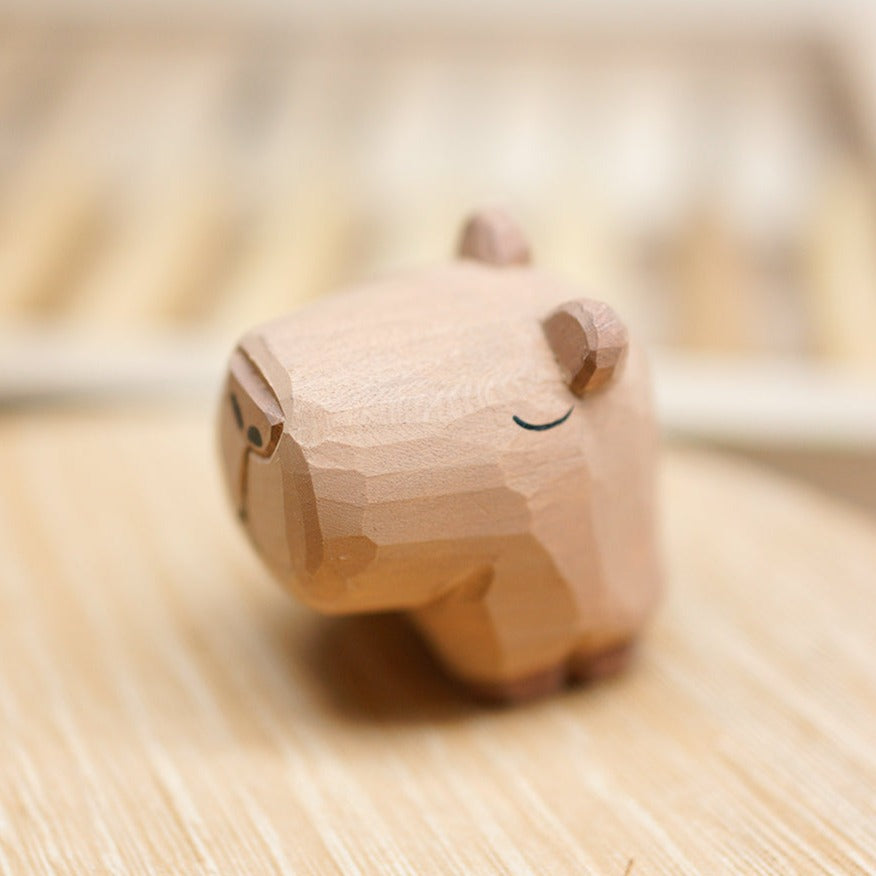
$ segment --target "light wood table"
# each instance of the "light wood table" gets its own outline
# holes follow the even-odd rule
[[[360,873],[874,873],[876,860],[876,529],[871,521],[795,484],[720,457],[677,451],[667,454],[663,481],[669,595],[633,669],[621,679],[511,711],[473,705],[440,675],[414,635],[395,618],[326,620],[298,606],[271,583],[239,533],[220,490],[207,411],[9,414],[0,419],[0,874]]]

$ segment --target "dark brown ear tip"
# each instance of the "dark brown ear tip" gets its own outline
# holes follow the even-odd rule
[[[628,348],[628,333],[625,325],[613,309],[603,302],[586,299],[580,299],[560,305],[543,323],[545,334],[572,392],[580,396],[587,395],[605,388],[622,367]]]
[[[531,261],[530,247],[522,230],[507,212],[499,208],[479,210],[470,216],[463,227],[458,246],[458,253],[461,258],[473,259],[495,266],[525,265]]]

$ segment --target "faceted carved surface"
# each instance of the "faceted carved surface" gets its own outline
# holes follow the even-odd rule
[[[579,396],[605,388],[623,363],[628,344],[628,336],[626,328],[612,308],[605,303],[582,299],[562,304],[544,323],[545,334],[567,379],[570,389]]]
[[[303,600],[324,613],[405,610],[450,671],[491,696],[529,697],[572,676],[585,677],[587,664],[632,642],[652,611],[659,590],[652,497],[656,445],[645,360],[634,344],[626,366],[602,393],[576,398],[543,330],[544,316],[575,296],[575,290],[528,267],[503,270],[468,260],[424,272],[369,284],[321,300],[300,311],[255,329],[239,342],[220,412],[220,434],[229,488],[252,541],[278,577]],[[282,411],[282,433],[267,456],[243,441],[229,394],[243,383],[248,399],[276,400]],[[584,301],[563,311],[587,338],[595,375],[602,379],[619,346],[599,303]]]

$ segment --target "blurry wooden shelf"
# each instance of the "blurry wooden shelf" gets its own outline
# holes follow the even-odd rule
[[[741,16],[710,6],[692,19],[686,3],[659,3],[644,20],[663,20],[665,30],[592,4],[566,4],[538,18],[545,31],[514,38],[510,16],[432,5],[461,31],[412,28],[403,39],[382,37],[378,10],[373,32],[312,36],[291,10],[288,28],[224,29],[194,3],[191,24],[174,29],[174,21],[116,27],[84,14],[70,27],[61,8],[37,22],[13,15],[0,40],[0,323],[103,329],[123,337],[149,329],[172,332],[237,330],[346,282],[446,256],[465,212],[481,204],[504,201],[529,229],[539,262],[611,301],[648,342],[704,354],[772,354],[810,359],[814,364],[876,366],[867,328],[876,320],[873,275],[876,270],[876,84],[866,38],[873,13],[844,16],[843,27],[827,27],[837,16],[794,2]],[[605,33],[562,26],[568,19],[617,21]],[[489,31],[473,24],[489,15]]]
[[[876,649],[872,623],[876,533],[874,523],[790,482],[710,454],[673,453],[665,459],[663,494],[669,593],[633,669],[620,679],[513,711],[474,706],[441,676],[409,629],[392,617],[326,620],[298,606],[271,583],[238,530],[220,491],[209,412],[197,404],[188,413],[152,411],[6,414],[0,420],[0,869],[9,874],[157,873],[443,873],[792,873],[869,874],[876,871]]]

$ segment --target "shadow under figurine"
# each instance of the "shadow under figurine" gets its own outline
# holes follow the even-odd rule
[[[254,545],[278,578],[302,600],[320,612],[335,614],[397,610],[406,612],[450,672],[483,696],[516,701],[552,692],[570,680],[598,678],[621,668],[658,598],[660,581],[655,525],[656,438],[645,357],[611,307],[530,266],[528,245],[516,226],[500,211],[476,214],[463,229],[457,261],[408,275],[375,281],[323,299],[249,332],[232,354],[220,412],[221,451],[230,495]]]

